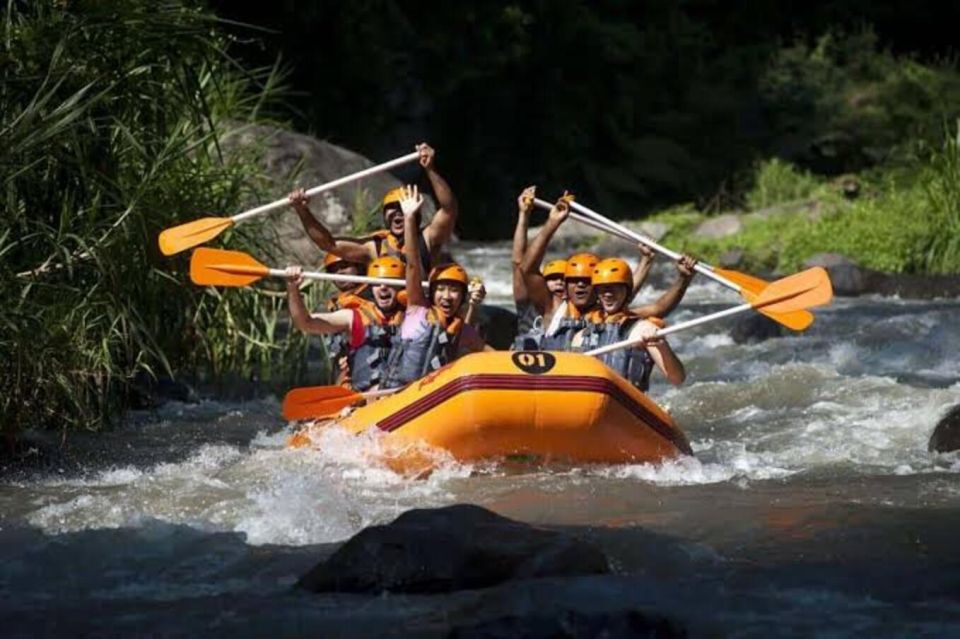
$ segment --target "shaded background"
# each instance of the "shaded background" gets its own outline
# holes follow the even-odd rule
[[[438,148],[440,165],[464,203],[460,232],[471,238],[505,237],[512,230],[514,195],[529,182],[542,185],[548,198],[566,186],[585,200],[620,215],[638,215],[676,202],[693,201],[701,208],[716,209],[737,205],[749,179],[749,168],[761,157],[779,156],[820,174],[836,175],[891,161],[906,140],[939,134],[958,108],[945,97],[955,91],[956,79],[909,72],[912,59],[942,71],[951,67],[960,6],[928,2],[752,2],[748,9],[714,1],[588,2],[584,0],[435,2],[382,0],[245,2],[210,0],[220,16],[270,30],[262,34],[235,27],[235,37],[248,43],[238,50],[247,63],[270,64],[279,56],[288,69],[296,127],[379,160],[405,152],[412,143],[423,138]]]

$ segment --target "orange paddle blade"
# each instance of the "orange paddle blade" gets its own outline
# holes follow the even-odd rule
[[[741,293],[744,300],[752,303],[757,299],[757,295],[761,293],[770,283],[763,279],[737,271],[715,268],[713,272],[739,285],[742,289]],[[780,313],[769,311],[766,307],[758,310],[791,330],[800,331],[804,330],[812,324],[815,318],[809,311],[801,310]]]
[[[832,300],[833,294],[832,287],[826,270],[821,267],[815,267],[770,283],[751,303],[761,311],[776,319],[775,314],[795,312],[826,304]]]
[[[204,286],[227,286],[238,287],[248,285],[269,274],[269,268],[261,264],[247,254],[242,252],[200,247],[194,251],[191,257],[190,272],[191,280],[196,284]]]
[[[159,238],[159,245],[162,253],[169,256],[204,243],[214,238],[234,223],[231,217],[207,217],[161,231]]]
[[[295,388],[288,392],[283,401],[282,408],[282,415],[289,420],[297,420],[328,417],[333,416],[343,409],[363,399],[362,394],[342,386],[316,386],[310,387]]]

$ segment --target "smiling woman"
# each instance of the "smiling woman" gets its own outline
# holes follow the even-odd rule
[[[216,19],[191,5],[125,0],[119,2],[15,3],[5,4],[0,73],[0,122],[4,151],[0,165],[3,229],[0,234],[0,425],[10,439],[21,426],[97,427],[131,400],[130,389],[136,379],[179,370],[270,377],[274,360],[289,361],[304,342],[277,340],[278,300],[264,297],[210,294],[166,273],[184,263],[162,261],[155,251],[157,233],[187,213],[229,211],[257,194],[256,148],[224,156],[217,142],[230,130],[261,118],[279,80],[273,70],[240,72],[226,54],[226,39],[218,34]],[[252,233],[232,232],[228,236],[234,245],[263,245]]]

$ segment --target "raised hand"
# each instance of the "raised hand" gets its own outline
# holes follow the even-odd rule
[[[683,255],[677,262],[677,269],[681,276],[686,279],[692,278],[695,272],[695,267],[697,263],[697,260],[691,256],[687,255]]]
[[[309,198],[306,194],[304,188],[295,188],[288,196],[288,200],[293,207],[298,210],[307,208],[309,202]]]
[[[518,198],[518,212],[521,214],[528,214],[533,210],[534,204],[534,199],[536,196],[536,186],[529,186],[523,190]]]
[[[421,207],[424,201],[423,197],[420,193],[416,185],[407,185],[401,188],[403,192],[400,201],[400,206],[405,218],[409,218],[415,215]]]
[[[650,247],[643,243],[638,243],[638,250],[641,255],[642,259],[647,260],[651,260],[654,258],[655,254],[653,250]]]
[[[283,273],[287,281],[288,287],[294,288],[298,288],[303,281],[302,270],[302,266],[288,266]]]
[[[469,283],[468,288],[469,301],[471,304],[480,305],[484,300],[487,292],[482,281],[474,277]]]
[[[435,151],[432,147],[425,143],[421,143],[415,147],[419,154],[419,164],[426,170],[434,170],[435,155]]]
[[[566,220],[570,212],[569,199],[566,194],[557,200],[557,201],[551,209],[549,213],[549,219],[555,223],[559,224]]]

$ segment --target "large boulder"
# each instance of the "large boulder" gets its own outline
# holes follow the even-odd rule
[[[931,452],[938,452],[945,453],[960,450],[960,404],[952,407],[941,419],[936,426],[932,434],[928,443],[928,450]]]
[[[865,273],[856,263],[842,255],[834,253],[819,253],[810,258],[803,264],[804,268],[821,267],[825,268],[829,275],[835,294],[843,296],[857,296],[865,292]]]
[[[608,560],[597,547],[568,535],[535,527],[508,519],[478,506],[462,504],[436,509],[419,509],[406,512],[390,524],[366,528],[350,539],[327,560],[315,567],[300,579],[298,586],[313,592],[345,592],[368,593],[387,592],[432,593],[489,587],[513,579],[604,574],[609,572]]]
[[[769,339],[784,336],[788,331],[777,322],[759,313],[751,313],[743,316],[733,325],[729,332],[735,343],[740,344],[763,341]]]
[[[268,201],[279,199],[298,186],[308,189],[365,169],[392,158],[385,158],[374,162],[357,153],[307,135],[265,125],[253,125],[239,129],[226,137],[221,143],[226,153],[262,145],[266,150],[262,158],[262,173],[267,183]],[[311,200],[311,210],[335,234],[348,234],[360,217],[371,216],[379,224],[379,203],[384,193],[403,183],[389,171],[377,174],[318,195]],[[323,254],[305,234],[297,216],[292,211],[288,213],[274,212],[268,228],[277,235],[283,254],[298,263],[306,265],[316,264]],[[395,169],[396,174],[408,181],[420,180],[422,174],[418,165],[414,162],[409,165]],[[427,220],[436,209],[428,197],[424,207],[424,215]]]

